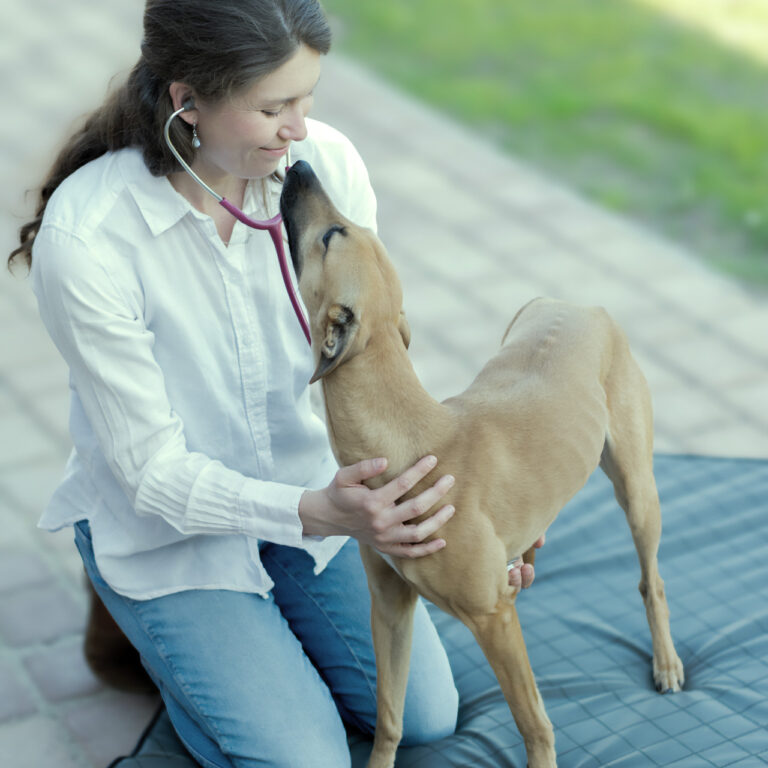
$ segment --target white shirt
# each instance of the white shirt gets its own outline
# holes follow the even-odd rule
[[[61,481],[38,525],[53,531],[82,519],[90,521],[97,565],[108,584],[118,593],[140,600],[193,588],[218,588],[267,594],[273,584],[259,560],[259,540],[304,548],[315,560],[315,572],[321,572],[346,539],[303,537],[297,502],[305,489],[327,486],[337,468],[322,421],[312,410],[308,385],[314,360],[284,287],[270,235],[236,222],[228,248],[221,242],[212,218],[199,212],[163,178],[151,177],[138,150],[126,149],[93,160],[66,179],[51,198],[33,248],[32,281],[43,322],[69,367],[71,396],[70,427],[74,448]],[[341,213],[362,225],[375,228],[376,203],[363,162],[347,138],[323,123],[308,119],[308,139],[294,145],[293,160],[308,160]],[[251,216],[264,219],[278,212],[280,186],[271,181],[265,212],[261,181],[249,183],[243,208]]]

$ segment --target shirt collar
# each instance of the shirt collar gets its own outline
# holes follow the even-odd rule
[[[145,164],[140,150],[132,148],[121,153],[121,168],[126,184],[150,230],[154,236],[158,236],[172,227],[186,215],[190,214],[199,219],[208,219],[206,215],[194,208],[186,198],[175,190],[166,176],[155,177],[151,174]],[[268,211],[265,211],[261,184],[257,181],[251,181],[247,186],[243,207],[244,211],[253,218],[269,218],[279,210],[280,185],[268,182],[267,191]]]
[[[141,214],[154,236],[160,235],[175,224],[189,212],[196,213],[190,203],[174,189],[166,176],[155,177],[150,173],[145,164],[140,150],[132,148],[121,152],[119,160],[120,168],[128,189],[135,201]]]

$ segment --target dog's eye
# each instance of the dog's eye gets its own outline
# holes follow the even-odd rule
[[[346,228],[339,226],[333,226],[326,232],[322,239],[322,241],[326,250],[327,251],[331,237],[336,233],[339,233],[346,236]]]

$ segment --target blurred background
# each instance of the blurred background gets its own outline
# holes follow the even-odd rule
[[[768,458],[768,256],[768,131],[768,0],[386,0],[325,0],[337,38],[317,94],[314,115],[341,128],[356,143],[368,166],[379,203],[380,231],[401,277],[413,336],[412,360],[427,389],[438,399],[460,392],[495,348],[519,305],[540,294],[605,305],[626,329],[654,393],[657,451]],[[68,532],[40,533],[34,525],[59,478],[69,449],[67,371],[41,325],[23,267],[0,278],[0,764],[22,768],[101,768],[130,749],[156,706],[155,698],[108,691],[88,672],[80,650],[87,606],[81,566]],[[0,242],[5,255],[15,246],[18,228],[35,209],[35,192],[62,141],[137,59],[143,4],[140,0],[5,0],[0,6],[0,179]]]
[[[768,3],[763,0],[552,0],[452,0],[389,0],[385,3],[361,3],[354,0],[327,0],[326,7],[340,19],[340,46],[414,94],[467,124],[500,148],[534,163],[603,205],[644,222],[689,245],[707,261],[733,275],[768,289],[768,102],[766,84],[768,57]]]

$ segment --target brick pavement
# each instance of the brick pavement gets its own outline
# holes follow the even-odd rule
[[[768,315],[764,297],[707,270],[681,248],[587,202],[515,159],[500,156],[492,147],[345,60],[331,56],[318,90],[314,115],[335,124],[353,139],[367,162],[380,204],[380,231],[404,282],[405,304],[413,334],[412,359],[428,390],[438,398],[460,392],[495,348],[513,312],[526,300],[541,294],[605,305],[622,323],[654,390],[658,451],[768,457],[768,392],[766,388]],[[68,451],[66,369],[41,327],[31,293],[23,278],[0,277],[0,545],[0,764],[23,768],[102,768],[132,745],[156,705],[153,697],[119,694],[102,687],[87,670],[80,652],[85,611],[82,570],[68,531],[46,535],[33,526],[60,474]],[[11,0],[0,7],[0,96],[15,108],[0,121],[0,240],[9,251],[21,216],[29,210],[22,193],[38,181],[71,120],[102,98],[109,75],[132,64],[140,34],[140,3],[39,0]]]

